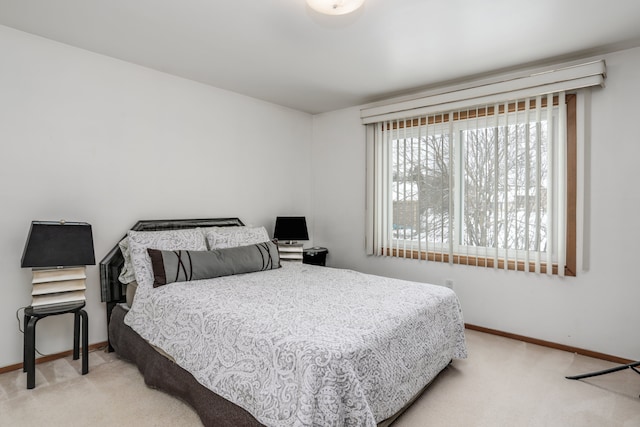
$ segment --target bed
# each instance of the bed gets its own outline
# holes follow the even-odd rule
[[[262,249],[260,269],[240,274],[227,274],[213,278],[210,271],[200,280],[182,280],[178,274],[172,283],[159,282],[158,271],[169,271],[167,257],[184,249],[189,257],[216,255],[216,263],[233,253],[233,262],[253,245],[218,246],[209,238],[247,229],[238,218],[195,220],[139,221],[129,234],[137,279],[151,281],[138,291],[131,307],[124,303],[126,293],[118,278],[125,263],[120,247],[116,246],[100,263],[103,301],[107,303],[110,347],[122,357],[137,364],[148,385],[165,391],[190,403],[206,426],[389,425],[452,360],[466,357],[462,316],[456,295],[447,288],[363,274],[354,271],[287,262],[272,263],[268,249]],[[171,240],[163,252],[165,270],[157,266],[158,253],[147,250],[160,243],[145,238],[161,230],[174,230],[189,237],[182,243]],[[194,230],[207,230],[207,249],[203,250]],[[153,258],[145,261],[142,250]]]

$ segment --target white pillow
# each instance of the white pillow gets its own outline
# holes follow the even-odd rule
[[[182,230],[144,231],[128,231],[129,248],[133,267],[138,285],[137,294],[141,290],[153,289],[153,272],[150,258],[147,251],[148,248],[162,250],[207,250],[206,243],[203,233],[198,229],[186,229]]]
[[[121,270],[119,277],[119,281],[124,284],[128,284],[135,281],[135,275],[132,264],[131,259],[131,254],[130,254],[128,237],[124,237],[118,244],[124,259],[124,264]]]
[[[265,228],[263,227],[246,227],[214,227],[201,229],[206,237],[207,243],[210,250],[252,245],[265,242],[271,240]]]

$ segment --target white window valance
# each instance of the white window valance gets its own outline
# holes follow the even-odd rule
[[[363,124],[368,124],[385,121],[431,114],[438,112],[467,108],[471,105],[498,103],[511,99],[518,99],[537,96],[560,91],[567,91],[594,86],[603,86],[606,75],[606,66],[604,60],[596,60],[580,64],[560,65],[546,70],[510,76],[504,79],[482,80],[470,85],[461,85],[438,89],[412,98],[385,102],[361,108],[361,117]]]

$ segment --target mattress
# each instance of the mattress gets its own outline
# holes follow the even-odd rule
[[[124,322],[150,344],[161,349],[206,389],[242,408],[259,422],[267,426],[340,425],[373,426],[398,412],[453,359],[466,357],[463,320],[458,300],[452,291],[443,287],[368,275],[352,271],[285,262],[282,269],[198,281],[177,283],[154,289],[148,297],[135,301]]]

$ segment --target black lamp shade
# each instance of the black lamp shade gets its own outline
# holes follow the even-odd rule
[[[280,240],[309,240],[305,217],[277,217],[274,232],[274,238]]]
[[[95,259],[91,225],[87,223],[76,222],[32,221],[21,262],[21,267],[43,268],[48,267],[62,267],[95,265]]]

